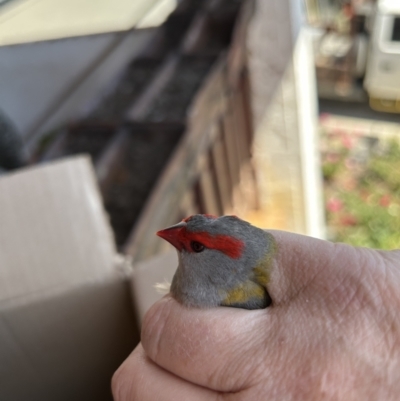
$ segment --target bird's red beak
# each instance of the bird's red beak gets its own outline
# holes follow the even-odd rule
[[[183,245],[181,241],[181,235],[182,231],[186,226],[186,222],[183,221],[179,223],[159,231],[155,234],[157,235],[170,243],[176,248],[179,250],[182,250]]]

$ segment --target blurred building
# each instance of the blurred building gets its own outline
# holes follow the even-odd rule
[[[309,22],[313,25],[334,25],[337,18],[338,14],[344,5],[351,5],[356,12],[359,13],[365,12],[363,10],[369,9],[372,5],[376,3],[376,0],[304,0],[305,5]]]
[[[400,83],[399,67],[400,63],[399,30],[399,17],[400,10],[398,1],[393,0],[361,1],[344,2],[338,1],[306,1],[308,20],[313,30],[319,97],[324,98],[356,102],[369,102],[370,106],[377,111],[399,113]]]

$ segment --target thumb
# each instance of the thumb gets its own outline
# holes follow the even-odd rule
[[[382,258],[377,251],[370,249],[353,247],[342,243],[335,243],[288,232],[269,230],[276,241],[277,250],[272,261],[271,272],[268,288],[274,306],[288,303],[305,291],[311,292],[308,296],[314,297],[322,291],[326,291],[328,286],[335,286],[335,281],[341,282],[348,276],[359,277],[366,266],[370,269],[371,260]]]

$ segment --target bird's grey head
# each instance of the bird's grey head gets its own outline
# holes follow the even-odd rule
[[[272,245],[266,232],[234,216],[225,216],[219,217],[198,214],[188,217],[181,222],[156,234],[174,245],[178,252],[179,260],[179,265],[172,284],[171,292],[186,291],[192,293],[197,290],[197,297],[209,297],[213,289],[230,289],[247,278],[250,273],[271,249]]]

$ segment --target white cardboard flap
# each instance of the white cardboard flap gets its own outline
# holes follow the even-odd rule
[[[89,157],[74,157],[65,160],[19,171],[0,178],[0,400],[25,401],[84,401],[88,400],[111,401],[110,381],[113,373],[137,343],[139,336],[132,307],[127,277],[118,273],[114,263],[115,249],[110,227],[104,212],[93,169]]]
[[[70,158],[40,166],[21,170],[13,174],[0,177],[0,307],[6,306],[9,302],[13,303],[16,298],[30,300],[37,294],[43,296],[43,292],[52,292],[81,283],[99,280],[114,272],[115,248],[111,230],[104,211],[90,158],[85,156]]]

